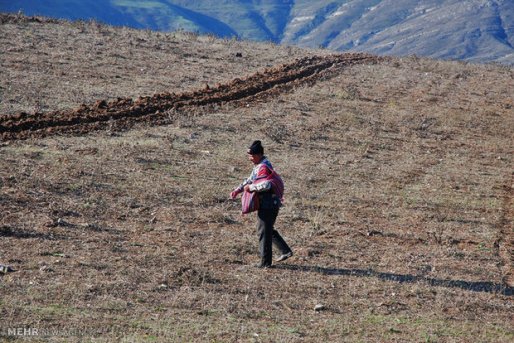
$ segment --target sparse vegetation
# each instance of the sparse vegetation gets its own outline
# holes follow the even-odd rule
[[[104,130],[78,135],[67,134],[0,142],[0,263],[11,265],[17,272],[0,275],[0,340],[10,339],[6,328],[37,328],[56,332],[40,341],[212,341],[324,341],[509,342],[514,338],[512,327],[513,266],[512,261],[512,158],[514,70],[505,67],[436,61],[414,57],[341,67],[314,83],[303,84],[263,100],[251,99],[244,105],[227,103],[214,108],[200,107],[176,114],[167,126],[139,126],[129,131]],[[167,91],[178,93],[239,78],[308,55],[329,53],[261,44],[115,28],[89,23],[37,22],[20,18],[2,22],[0,28],[3,51],[0,70],[1,115],[24,111],[33,115],[36,98],[44,113],[122,97],[149,96]],[[295,251],[295,257],[274,269],[259,271],[250,266],[258,258],[253,216],[239,217],[239,204],[228,200],[228,193],[250,170],[243,148],[256,137],[261,138],[273,163],[286,182],[286,203],[276,225]]]

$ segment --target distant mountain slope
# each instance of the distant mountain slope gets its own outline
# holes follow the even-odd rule
[[[144,26],[135,19],[131,14],[127,14],[107,0],[47,0],[43,1],[39,0],[0,0],[0,11],[7,12],[22,12],[28,15],[40,15],[57,18],[61,18],[73,20],[84,19],[93,19],[113,25],[122,26],[128,26],[136,28],[144,28]]]
[[[323,47],[340,51],[352,50],[391,55],[417,55],[437,58],[487,62],[495,61],[514,65],[514,0],[334,0],[220,0],[215,2],[198,0],[65,0],[0,0],[0,11],[13,12],[21,11],[29,15],[38,14],[53,17],[72,19],[96,19],[110,24],[169,31],[181,29],[203,33],[212,33],[222,37],[236,36],[246,39],[298,45],[305,47]]]
[[[334,6],[324,13],[324,20],[312,30],[294,38],[290,41],[305,46],[315,46],[320,43],[325,47],[336,50],[352,50],[373,52],[379,54],[400,55],[415,54],[437,58],[489,61],[500,60],[504,57],[514,63],[514,51],[512,43],[514,39],[514,1],[490,1],[430,0],[424,1],[402,0],[369,0],[365,1],[344,1],[338,8]],[[309,21],[303,20],[305,28],[311,25]],[[306,13],[300,13],[296,22],[302,17]],[[293,27],[297,32],[299,27]],[[323,10],[318,15],[323,15]]]
[[[289,18],[289,13],[295,1],[291,0],[221,0],[214,2],[209,1],[181,0],[171,0],[173,3],[207,15],[222,21],[234,29],[241,38],[253,40],[265,40],[277,42],[281,41],[282,35]]]
[[[27,15],[40,15],[73,20],[84,19],[94,19],[111,25],[126,26],[137,28],[146,28],[164,31],[172,31],[180,29],[203,33],[213,33],[221,37],[239,35],[236,31],[232,30],[229,26],[213,17],[189,9],[175,4],[171,1],[161,0],[149,1],[127,0],[47,0],[43,1],[35,0],[0,0],[0,11],[11,12],[16,12],[20,11]]]

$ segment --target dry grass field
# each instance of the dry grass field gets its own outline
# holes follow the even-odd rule
[[[330,52],[220,39],[184,33],[161,33],[103,26],[93,22],[67,22],[0,15],[0,207],[0,262],[16,271],[0,274],[0,341],[103,342],[505,342],[514,341],[513,206],[514,69],[498,65],[477,65],[416,58],[372,58],[357,61],[355,56],[331,57]],[[190,103],[182,108],[165,108],[127,126],[107,123],[90,130],[41,130],[15,124],[27,117],[58,122],[65,111],[87,108],[90,117],[109,110],[93,105],[100,99],[112,104],[119,98],[147,97],[168,92],[180,97],[209,94],[260,78],[267,80],[276,73],[293,69],[298,58],[349,59],[356,63],[338,62],[308,77],[285,81],[256,94],[205,104]],[[230,192],[251,170],[244,148],[255,139],[262,139],[268,156],[286,183],[285,204],[275,224],[296,253],[292,258],[266,271],[252,267],[258,259],[254,215],[240,216],[240,203],[227,199]]]

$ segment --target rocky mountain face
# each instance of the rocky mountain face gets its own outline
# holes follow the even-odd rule
[[[282,41],[305,46],[313,46],[319,44],[330,49],[365,51],[379,54],[398,55],[412,54],[447,59],[458,59],[481,62],[488,61],[495,61],[514,64],[514,1],[498,1],[476,0],[467,1],[451,0],[427,0],[423,1],[405,0],[369,0],[367,1],[345,1],[340,5],[333,4],[317,10],[313,18],[312,9],[304,9],[295,13],[286,30]]]
[[[149,1],[123,0],[0,0],[0,11],[9,12],[21,11],[28,15],[40,15],[71,19],[93,19],[112,24],[166,31],[182,30],[213,34],[223,37],[231,37],[296,45],[304,47],[322,47],[338,51],[363,51],[386,55],[415,55],[446,59],[456,59],[477,62],[496,62],[514,65],[514,0],[316,0],[220,0],[216,1],[184,0],[153,0]]]

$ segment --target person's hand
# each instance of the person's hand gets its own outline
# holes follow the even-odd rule
[[[230,193],[230,196],[233,201],[241,191],[238,189],[236,189]]]
[[[244,191],[249,192],[251,192],[250,187],[250,185],[248,184],[244,186]]]

